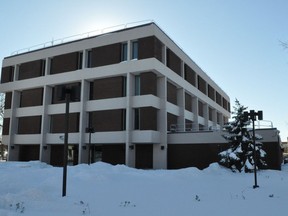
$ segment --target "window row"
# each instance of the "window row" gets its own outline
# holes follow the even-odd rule
[[[208,96],[219,105],[229,112],[230,112],[230,104],[225,98],[221,96],[221,94],[216,91],[209,85],[209,92]],[[167,85],[167,101],[173,104],[178,105],[177,92],[178,91],[177,86],[173,85],[172,83],[168,82]],[[191,112],[192,112],[192,96],[187,93],[185,93],[185,109]]]
[[[94,111],[88,113],[89,119],[88,126],[93,127],[96,132],[119,131],[126,130],[126,109],[117,109],[113,110]],[[157,130],[157,117],[158,109],[151,107],[141,107],[133,110],[133,115],[134,121],[133,130]],[[17,118],[18,122],[17,134],[41,134],[41,126],[42,116],[28,116],[26,117],[21,117]],[[50,133],[65,133],[65,114],[56,114],[54,115],[50,115]],[[79,132],[80,113],[69,113],[69,127],[68,129],[69,133],[75,133]],[[3,135],[9,135],[10,118],[4,118],[3,125]]]
[[[106,65],[115,64],[128,60],[128,53],[130,53],[130,59],[138,59],[155,58],[162,62],[162,49],[163,45],[160,40],[153,36],[142,38],[131,42],[131,50],[132,51],[128,52],[128,44],[127,42],[111,44],[106,46],[96,47],[86,51],[85,55],[86,55],[85,62],[83,62],[83,51],[69,53],[51,57],[48,63],[43,59],[33,61],[20,64],[15,67],[14,66],[2,67],[1,82],[2,83],[12,82],[14,79],[14,72],[16,72],[16,80],[21,80],[33,78],[43,76],[45,75],[46,63],[49,71],[48,74],[55,74],[78,70],[85,67],[89,68],[102,66]]]
[[[120,77],[115,77],[99,79],[90,82],[89,100],[95,100],[113,98],[122,97],[126,97],[126,77],[122,76],[118,76]],[[157,96],[157,75],[152,72],[146,72],[139,75],[135,76],[134,95],[144,95],[151,94]],[[43,99],[44,89],[42,86],[41,88],[29,89],[19,92],[19,107],[39,106],[43,105]],[[70,88],[77,87],[81,90],[81,82],[76,82],[78,83],[73,83],[51,87],[52,95],[51,100],[51,104],[65,103],[65,98],[61,97],[61,92],[63,87]],[[12,97],[12,92],[7,92],[5,96],[5,109],[11,109]],[[74,101],[80,101],[80,98],[76,98]]]

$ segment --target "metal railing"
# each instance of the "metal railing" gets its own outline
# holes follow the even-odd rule
[[[140,21],[123,24],[113,26],[101,29],[99,29],[83,33],[70,36],[58,39],[53,39],[50,41],[35,45],[25,48],[12,52],[11,55],[16,55],[45,48],[73,41],[91,37],[111,32],[128,28],[134,27],[142,24],[142,25],[146,24],[151,23],[154,21],[152,20],[142,20],[144,21]]]
[[[184,124],[172,124],[170,125],[170,129],[169,131],[173,133],[186,132],[191,132],[208,131],[220,131],[221,129],[220,125],[210,126],[205,126],[199,125],[196,123],[188,123]]]

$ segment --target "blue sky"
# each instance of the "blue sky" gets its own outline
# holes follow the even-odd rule
[[[264,119],[272,121],[274,126],[280,130],[282,141],[286,141],[288,136],[288,101],[287,97],[288,71],[288,50],[283,49],[279,41],[288,42],[288,30],[287,26],[288,14],[288,1],[283,0],[177,0],[50,0],[0,0],[0,59],[8,56],[14,51],[52,40],[116,25],[145,20],[153,20],[230,96],[232,107],[236,98],[249,109],[263,110]]]

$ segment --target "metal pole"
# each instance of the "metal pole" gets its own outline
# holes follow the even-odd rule
[[[65,121],[65,131],[64,144],[64,148],[63,165],[63,178],[62,193],[62,197],[66,196],[66,189],[67,177],[67,173],[68,149],[68,138],[69,120],[69,108],[70,96],[70,92],[67,91],[67,89],[65,89],[66,103]]]
[[[89,127],[88,131],[89,129],[89,139],[88,154],[88,165],[92,164],[91,163],[91,128]]]
[[[255,136],[255,126],[254,122],[255,118],[255,115],[252,116],[253,128],[253,146],[254,144],[253,148],[253,152],[254,168],[254,177],[255,183],[253,187],[254,189],[260,186],[257,185],[257,175],[256,160],[256,151]]]

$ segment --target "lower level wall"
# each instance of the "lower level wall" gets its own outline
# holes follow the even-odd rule
[[[218,161],[218,153],[228,146],[227,142],[226,144],[168,144],[168,169],[176,169],[190,167],[196,167],[200,169],[203,169],[209,166],[210,164]]]

